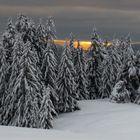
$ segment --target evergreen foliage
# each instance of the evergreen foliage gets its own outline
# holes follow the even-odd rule
[[[59,111],[62,112],[69,112],[79,109],[78,104],[76,100],[78,97],[78,95],[75,88],[76,86],[75,82],[74,77],[75,70],[74,69],[73,64],[69,55],[70,53],[70,49],[68,45],[66,45],[65,49],[62,55],[61,61],[59,67],[57,81],[58,88],[59,102]]]
[[[57,63],[54,52],[52,48],[53,47],[51,42],[47,44],[47,47],[44,52],[43,56],[42,67],[41,66],[43,80],[47,88],[49,85],[51,89],[51,92],[50,96],[54,106],[55,106],[56,112],[58,109],[58,99],[57,90],[56,77],[56,73]]]
[[[2,43],[0,43],[0,107],[4,106],[3,105],[3,101],[5,97],[5,95],[7,91],[7,75],[9,67],[9,63],[7,63],[6,58],[6,51],[4,47],[3,48]]]
[[[77,58],[77,62],[75,66],[76,74],[76,89],[79,96],[79,99],[89,99],[89,94],[87,88],[87,83],[86,70],[86,66],[84,54],[83,49],[80,48],[80,43],[78,40],[77,53],[78,57]]]
[[[88,81],[88,87],[91,99],[95,99],[100,97],[99,94],[100,86],[101,82],[102,70],[102,62],[104,58],[104,50],[102,49],[102,45],[101,38],[100,40],[98,33],[97,35],[96,29],[94,29],[91,36],[91,46],[89,50],[89,59],[87,63],[88,63],[87,69]]]
[[[5,99],[4,104],[4,109],[1,115],[2,123],[0,124],[26,127],[38,128],[41,127],[39,123],[40,121],[40,117],[39,115],[45,112],[40,112],[40,108],[42,105],[44,86],[41,81],[40,78],[38,70],[36,64],[36,59],[34,53],[31,49],[31,45],[28,41],[23,47],[24,47],[21,57],[19,61],[19,72],[18,76],[14,76],[15,79],[13,84],[13,88],[11,89],[10,89],[9,93]],[[47,124],[51,124],[51,121],[50,123],[46,122],[47,127],[53,127],[48,125]],[[49,110],[51,111],[51,105]],[[48,121],[52,120],[49,120],[51,118],[48,118]]]
[[[112,92],[111,93],[110,99],[112,102],[121,103],[126,103],[131,101],[130,98],[130,94],[131,94],[126,88],[125,81],[118,81],[120,82],[116,83],[115,87],[114,87]]]

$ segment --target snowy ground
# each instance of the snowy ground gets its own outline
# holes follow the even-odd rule
[[[59,118],[54,120],[54,129],[50,130],[30,129],[22,128],[8,127],[0,126],[0,140],[133,140],[131,139],[136,140],[140,139],[140,106],[132,104],[119,104],[111,103],[106,100],[98,100],[94,101],[82,101],[80,102],[81,110],[76,112],[63,114],[59,116]]]

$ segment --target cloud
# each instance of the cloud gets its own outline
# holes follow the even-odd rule
[[[48,6],[68,6],[72,7],[70,6],[76,7],[78,6],[93,7],[93,6],[103,8],[120,9],[134,9],[132,10],[139,9],[140,7],[140,1],[138,0],[93,0],[95,1],[91,0],[2,0],[0,1],[1,5],[7,5],[14,6],[12,5],[19,6],[45,6],[43,5]]]
[[[0,0],[0,16],[2,17],[13,16],[21,12],[34,17],[46,17],[50,15],[54,16],[56,19],[57,30],[58,30],[60,37],[68,36],[67,34],[72,31],[76,34],[78,35],[79,33],[79,38],[87,38],[88,35],[93,25],[95,25],[102,31],[103,35],[107,35],[112,36],[115,32],[119,32],[122,34],[130,33],[134,34],[135,38],[139,38],[137,36],[140,32],[138,30],[140,23],[140,1],[138,0],[93,0],[58,0],[5,0]]]

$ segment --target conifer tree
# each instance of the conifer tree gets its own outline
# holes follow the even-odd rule
[[[118,51],[118,47],[119,49],[120,47],[118,43],[118,40],[113,40],[113,42],[111,46],[110,47],[110,51],[109,52],[111,53],[109,53],[112,63],[111,61],[112,65],[113,75],[112,74],[113,79],[112,77],[113,82],[113,86],[112,84],[113,88],[120,78],[120,75],[122,71],[122,64],[121,57],[123,56],[120,55],[120,51]]]
[[[54,48],[52,48],[56,56],[57,57],[58,57],[56,51],[57,53],[57,47],[55,43],[54,42],[55,38],[56,40],[56,30],[55,25],[54,18],[50,16],[51,17],[48,17],[46,24],[46,43],[47,43],[51,42],[53,47]]]
[[[51,42],[46,45],[48,45],[44,52],[42,64],[42,68],[41,66],[43,80],[46,86],[46,87],[50,86],[51,92],[50,96],[54,106],[57,111],[59,109],[57,108],[58,100],[57,88],[56,79],[56,73],[57,63],[54,52],[52,48],[53,47]]]
[[[65,49],[62,55],[61,61],[59,67],[57,79],[58,90],[59,100],[59,111],[62,112],[69,112],[79,109],[78,104],[76,99],[78,98],[78,94],[76,93],[75,86],[76,86],[74,78],[75,74],[74,76],[75,71],[73,65],[73,64],[69,55],[70,53],[70,49],[68,45],[66,45]]]
[[[3,39],[2,38],[3,47],[5,48],[6,52],[6,60],[10,65],[12,63],[12,59],[11,54],[12,56],[13,46],[15,41],[16,31],[11,19],[9,19],[6,30],[3,35],[2,37]]]
[[[5,109],[4,109],[2,114],[1,115],[2,120],[1,124],[8,125],[19,126],[24,127],[28,127],[37,128],[41,127],[39,123],[41,118],[40,119],[40,114],[44,113],[45,112],[40,112],[40,106],[42,106],[42,102],[44,89],[44,85],[42,83],[40,79],[40,74],[36,65],[36,58],[34,52],[31,48],[31,45],[28,41],[24,46],[24,47],[21,58],[19,61],[19,73],[17,77],[13,77],[15,78],[12,90],[11,90],[6,98],[4,103]],[[49,126],[51,123],[45,122],[48,124],[47,128],[51,127],[51,125]],[[51,121],[49,118],[48,119],[48,121]],[[49,110],[51,111],[51,106]]]
[[[128,81],[127,88],[131,93],[131,102],[139,103],[137,102],[139,102],[138,99],[140,94],[139,93],[140,82],[139,79],[139,68],[137,67],[137,63],[133,58],[130,62],[129,60],[128,67],[128,71],[124,73],[125,77],[127,80]]]
[[[103,61],[103,65],[104,69],[103,69],[101,82],[100,93],[100,98],[109,98],[110,95],[112,90],[113,84],[113,73],[114,75],[112,68],[112,62],[110,56],[107,56],[105,60]]]
[[[9,63],[7,63],[6,58],[6,51],[4,47],[3,48],[1,41],[0,43],[0,109],[2,107],[4,98],[5,98],[5,95],[7,91],[7,76],[9,65]]]
[[[17,20],[15,24],[16,28],[17,31],[22,34],[23,41],[25,44],[28,40],[34,47],[36,47],[36,43],[35,45],[37,37],[36,36],[36,29],[33,21],[26,16],[21,14],[17,17]]]
[[[89,94],[89,98],[92,99],[96,99],[97,97],[96,91],[95,78],[96,74],[95,73],[95,61],[94,57],[90,57],[87,62],[88,63],[86,72],[87,74],[88,83],[87,87]]]
[[[51,17],[48,17],[46,25],[46,38],[47,42],[49,40],[54,40],[56,38],[56,34],[55,36],[56,32],[55,25],[53,17],[49,16]]]
[[[46,47],[47,47],[46,34],[45,28],[42,22],[42,20],[40,20],[40,22],[38,26],[37,27],[37,31],[36,32],[37,36],[37,40],[36,45],[38,47],[36,47],[39,60],[39,66],[41,67],[42,62],[43,60],[42,61],[43,57],[43,53]]]
[[[84,53],[82,48],[80,48],[80,43],[78,40],[77,52],[78,56],[77,58],[77,62],[75,66],[76,74],[76,89],[79,96],[79,99],[89,99],[89,94],[87,88],[87,84],[86,69],[86,65],[85,60]]]
[[[48,129],[53,127],[52,121],[53,119],[52,112],[55,112],[54,107],[50,99],[51,91],[50,87],[48,85],[47,89],[45,88],[43,92],[43,99],[41,103],[41,106],[39,112],[40,115],[39,126],[40,124],[39,128]]]
[[[116,83],[115,87],[114,87],[110,97],[110,100],[113,102],[122,103],[126,103],[131,101],[130,98],[130,94],[131,94],[126,88],[125,81],[118,81],[120,82]]]
[[[37,61],[37,65],[40,66],[39,58],[38,53],[39,52],[38,47],[38,40],[36,30],[35,24],[34,23],[31,19],[24,15],[20,14],[17,18],[15,25],[16,27],[17,32],[21,34],[22,39],[24,43],[29,42],[30,42],[32,47],[31,49],[35,49],[35,53]]]
[[[70,38],[69,42],[70,50],[71,54],[69,55],[72,55],[71,59],[72,57],[72,61],[74,65],[75,66],[77,62],[78,53],[77,50],[74,45],[75,37],[73,34],[73,33],[70,34]]]
[[[92,99],[99,98],[99,91],[101,80],[102,65],[101,64],[104,58],[104,51],[101,46],[102,46],[101,40],[98,35],[96,31],[96,29],[94,29],[92,33],[91,40],[91,46],[89,50],[89,56],[90,56],[88,61],[87,64],[88,62],[87,67],[88,83],[88,87],[90,95]]]
[[[24,43],[22,39],[21,34],[18,33],[15,38],[15,42],[13,47],[12,58],[12,62],[10,67],[11,71],[11,73],[8,83],[8,89],[10,93],[12,89],[16,81],[15,81],[18,75],[19,75],[20,65],[20,60],[23,53],[24,47]]]

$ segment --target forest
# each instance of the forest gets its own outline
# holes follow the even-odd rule
[[[30,18],[24,15],[19,14],[14,22],[9,18],[6,28],[1,37],[0,42],[0,125],[34,128],[41,128],[46,129],[53,128],[53,119],[57,117],[59,114],[76,111],[81,109],[78,103],[81,100],[92,100],[108,98],[110,102],[121,103],[130,103],[140,104],[140,52],[138,51],[134,53],[131,41],[130,34],[122,38],[114,38],[110,46],[105,43],[105,39],[101,38],[96,29],[91,30],[91,47],[87,50],[83,50],[80,46],[80,40],[75,37],[71,32],[69,38],[65,43],[64,46],[58,46],[54,41],[56,38],[56,31],[53,17],[48,17],[43,25],[44,21],[40,20],[37,24]],[[77,41],[77,48],[73,46],[74,41]]]

